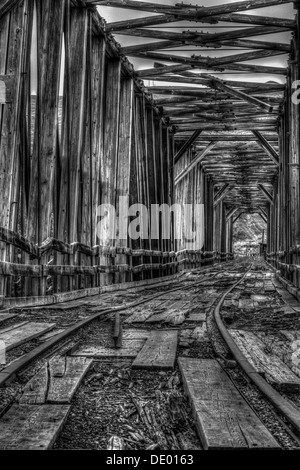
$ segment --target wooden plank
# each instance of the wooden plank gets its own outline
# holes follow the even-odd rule
[[[189,323],[191,322],[202,323],[206,321],[206,313],[191,313],[186,319],[185,321]]]
[[[124,340],[121,349],[105,348],[107,347],[88,346],[80,348],[73,353],[72,356],[86,357],[103,358],[115,357],[118,358],[135,358],[145,343],[145,340]]]
[[[176,355],[178,336],[178,332],[173,330],[166,330],[162,331],[152,331],[150,336],[132,364],[132,369],[148,369],[152,370],[155,369],[168,370],[174,368]]]
[[[38,337],[54,328],[57,325],[54,323],[28,323],[18,328],[14,328],[10,330],[5,333],[0,333],[0,340],[5,342],[6,346],[6,350],[8,351],[12,349],[33,339]]]
[[[183,379],[184,388],[190,400],[196,421],[196,427],[204,449],[242,449],[255,448],[268,449],[272,448],[276,449],[280,447],[269,432],[239,393],[219,364],[214,360],[204,360],[180,357],[178,361]]]
[[[34,404],[57,403],[66,404],[70,403],[80,383],[92,364],[92,360],[80,357],[54,357],[47,363],[40,370],[24,387],[22,396],[20,399],[20,404]]]
[[[152,309],[146,309],[146,310],[139,312],[141,311],[137,311],[135,312],[129,317],[123,322],[125,323],[142,323],[146,321],[147,319],[153,315],[153,313]]]
[[[266,376],[269,381],[281,387],[282,388],[296,391],[300,391],[300,378],[298,378],[280,358],[273,354],[267,354],[265,351],[265,345],[255,334],[249,331],[241,330],[235,330],[231,329],[230,334],[248,360],[258,372]]]
[[[46,450],[52,447],[68,416],[70,410],[70,406],[64,405],[43,405],[39,406],[33,405],[20,405],[14,404],[4,416],[0,420],[0,450]]]

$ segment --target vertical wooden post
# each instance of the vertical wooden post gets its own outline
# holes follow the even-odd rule
[[[120,197],[127,198],[129,205],[130,179],[131,175],[130,171],[132,166],[132,148],[133,126],[133,94],[134,86],[132,78],[124,78],[121,82],[120,109],[119,142],[117,180],[117,201],[116,199],[117,216],[119,221],[118,234],[116,245],[117,247],[128,248],[128,219],[126,213],[124,213],[125,219],[120,220]],[[116,255],[116,264],[127,264],[127,255]],[[125,282],[128,278],[125,272],[116,276],[116,282]],[[120,232],[120,224],[124,232]]]
[[[64,95],[63,130],[63,140],[62,151],[60,160],[61,178],[58,222],[57,235],[59,239],[68,243],[78,242],[78,221],[80,186],[80,166],[83,149],[85,129],[84,128],[86,107],[85,109],[86,89],[86,69],[87,61],[86,56],[87,50],[88,16],[87,10],[72,7],[66,19],[65,46],[66,63]],[[64,264],[68,263],[72,265],[74,262],[74,255],[58,257],[58,262]],[[70,280],[69,288],[74,289],[75,287],[76,278]],[[62,289],[65,290],[69,287],[64,283]]]
[[[121,70],[121,65],[119,59],[109,59],[106,64],[106,87],[104,113],[103,115],[104,123],[104,145],[101,166],[101,204],[110,204],[115,207],[116,201],[116,184],[118,161],[118,146],[119,126],[120,104],[120,92]],[[110,220],[104,231],[103,229],[101,244],[105,246],[113,246],[115,241],[111,239],[111,230],[115,221]],[[114,277],[112,274],[102,275],[102,282],[112,284]],[[100,257],[100,263],[106,265],[110,265],[111,260],[109,255]]]
[[[0,20],[0,46],[1,50],[0,59],[0,63],[1,73],[13,76],[12,90],[13,102],[0,105],[0,176],[1,198],[0,226],[9,228],[15,230],[17,226],[18,209],[20,192],[20,161],[19,157],[20,113],[21,113],[20,104],[22,88],[22,73],[26,68],[26,60],[28,57],[26,53],[26,42],[28,38],[27,32],[28,16],[28,0],[19,4],[8,14]],[[14,261],[14,248],[1,243],[0,261]],[[2,277],[0,284],[0,296],[5,294],[10,288]]]

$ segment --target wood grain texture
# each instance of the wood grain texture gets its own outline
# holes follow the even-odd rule
[[[70,410],[70,406],[64,405],[43,405],[39,406],[33,405],[20,405],[14,404],[4,416],[0,420],[0,450],[44,450],[51,449],[68,416]]]
[[[38,337],[54,328],[56,323],[35,323],[29,322],[22,326],[17,327],[10,330],[4,333],[0,331],[0,340],[5,342],[6,346],[6,350],[8,351],[26,342]]]
[[[144,346],[132,364],[132,369],[163,370],[169,370],[174,368],[177,347],[178,335],[178,331],[168,330],[162,331],[152,331]]]
[[[204,449],[279,449],[279,445],[239,393],[221,367],[215,360],[203,360],[179,357],[178,361],[183,380],[185,390],[191,403],[196,422],[196,427]]]
[[[92,363],[92,359],[68,357],[55,357],[45,364],[41,369],[26,385],[23,390],[23,393],[20,399],[20,404],[43,404],[47,403],[62,404],[66,404],[70,403],[77,389]]]
[[[255,334],[249,331],[241,330],[235,330],[231,329],[230,333],[241,350],[246,357],[259,373],[263,374],[271,382],[282,388],[296,391],[300,391],[300,378],[296,376],[284,362],[277,356],[273,354],[267,354],[265,351],[265,345]]]

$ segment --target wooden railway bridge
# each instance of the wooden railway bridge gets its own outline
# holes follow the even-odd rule
[[[174,274],[186,267],[206,266],[216,261],[232,259],[232,226],[242,213],[258,213],[268,225],[268,259],[292,285],[296,293],[300,287],[299,271],[300,241],[299,129],[300,124],[299,85],[299,1],[277,0],[254,0],[203,7],[170,1],[165,4],[131,0],[0,0],[0,287],[0,306],[42,305],[99,293],[111,284],[145,280]],[[148,208],[154,204],[204,204],[204,216],[200,220],[195,213],[192,225],[200,230],[204,222],[204,239],[200,247],[186,244],[184,222],[178,221],[179,239],[164,239],[161,230],[159,239],[134,240],[121,237],[117,226],[116,240],[110,236],[110,222],[99,234],[100,204],[112,204],[118,216],[120,196],[128,198],[129,204],[143,204]],[[113,11],[118,21],[104,21]]]

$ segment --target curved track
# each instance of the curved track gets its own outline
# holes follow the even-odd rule
[[[127,332],[141,329],[159,331],[162,325],[167,325],[169,329],[178,331],[179,339],[177,357],[214,358],[220,363],[239,391],[244,395],[243,389],[230,373],[239,374],[239,370],[235,366],[233,358],[254,385],[245,385],[251,398],[244,396],[256,413],[261,416],[251,395],[262,393],[270,404],[262,413],[262,420],[283,448],[299,448],[299,411],[296,405],[275,389],[257,372],[241,352],[221,317],[221,310],[226,297],[244,283],[251,270],[250,262],[242,264],[229,263],[183,274],[179,279],[149,286],[149,291],[144,288],[127,291],[126,295],[137,298],[134,302],[111,306],[105,305],[97,305],[91,308],[88,317],[76,322],[64,330],[18,357],[0,372],[0,400],[2,404],[0,414],[4,419],[6,414],[22,395],[23,387],[51,357],[59,355],[72,355],[77,347],[99,342],[104,345],[108,338],[117,312],[122,313],[124,327]],[[174,449],[202,448],[197,437],[192,414],[184,397],[180,373],[176,365],[174,372],[138,371],[131,371],[132,359],[112,358],[94,359],[92,369],[83,380],[71,403],[71,412],[60,435],[56,441],[55,448],[104,448],[110,436],[116,433],[123,436],[126,448],[134,450],[147,448]],[[161,300],[162,307],[173,303],[173,309],[179,299],[185,299],[190,310],[195,309],[199,304],[206,308],[208,336],[198,342],[187,339],[188,349],[184,335],[188,332],[198,328],[197,323],[189,322],[189,317],[181,324],[160,323],[156,324],[143,323],[131,324],[128,318],[138,309],[159,309]],[[166,423],[171,419],[175,419],[171,435],[163,424],[158,424],[159,432],[155,431],[155,416],[144,421],[137,396],[141,398],[142,403],[148,403],[149,409],[145,406],[148,413],[157,406]],[[226,344],[222,354],[216,353],[215,341],[211,318],[212,312],[217,326]],[[94,410],[93,394],[101,394],[104,405]],[[100,419],[107,424],[102,430],[104,434],[100,440],[95,437]],[[181,404],[183,417],[179,418],[174,415],[174,400]],[[176,433],[177,426],[181,426],[184,418],[185,435],[190,437],[185,443],[181,432]],[[42,313],[37,309],[28,312],[29,318]],[[137,405],[135,411],[128,407],[128,399]],[[86,420],[86,427],[83,431],[79,426],[82,419]],[[62,318],[67,314],[63,311],[58,314]],[[48,313],[46,306],[45,313],[51,316],[54,309]],[[207,296],[212,300],[205,305]],[[98,384],[98,377],[101,377],[102,385]],[[110,418],[106,417],[109,409],[111,414]],[[114,402],[118,403],[116,411]],[[126,373],[126,379],[121,375]],[[293,427],[295,435],[289,425]],[[118,295],[111,297],[117,299]]]

